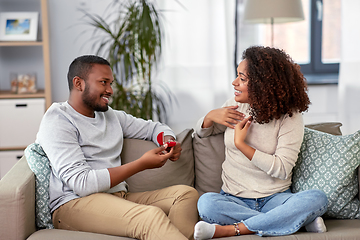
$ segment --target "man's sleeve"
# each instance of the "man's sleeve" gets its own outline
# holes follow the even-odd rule
[[[120,122],[123,132],[125,138],[132,138],[152,141],[158,145],[157,140],[157,136],[160,132],[164,132],[164,135],[168,135],[172,136],[176,139],[175,135],[171,128],[164,124],[150,120],[146,120],[139,118],[133,117],[133,116],[122,111],[115,111]]]

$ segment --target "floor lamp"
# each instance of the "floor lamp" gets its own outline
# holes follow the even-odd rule
[[[252,23],[271,23],[271,42],[272,48],[274,45],[274,23],[283,23],[299,21],[304,20],[304,15],[301,0],[247,0],[245,4],[244,14],[244,18],[245,22]]]

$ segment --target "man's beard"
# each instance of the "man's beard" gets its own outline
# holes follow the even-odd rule
[[[104,112],[106,112],[108,109],[108,105],[101,105],[96,103],[96,101],[97,101],[95,96],[91,96],[88,85],[85,85],[84,93],[83,94],[82,99],[85,105],[86,105],[95,111]]]

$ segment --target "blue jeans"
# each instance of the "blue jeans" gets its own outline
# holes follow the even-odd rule
[[[328,201],[325,193],[319,190],[309,190],[296,193],[291,193],[290,189],[283,192],[274,194],[267,197],[255,199],[236,197],[221,190],[220,194],[211,192],[203,194],[198,201],[198,209],[200,217],[205,221],[209,223],[214,223],[222,225],[230,225],[234,223],[242,222],[249,230],[254,232],[260,236],[278,236],[291,234],[297,231],[303,226],[307,225],[326,212]]]

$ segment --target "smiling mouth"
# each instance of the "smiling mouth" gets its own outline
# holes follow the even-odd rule
[[[107,105],[109,102],[110,96],[102,96],[102,98],[105,102]]]
[[[243,92],[242,91],[236,90],[235,88],[235,95],[239,95]]]

